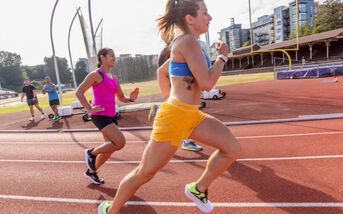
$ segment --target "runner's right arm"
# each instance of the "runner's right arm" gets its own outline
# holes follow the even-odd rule
[[[102,77],[95,71],[94,73],[94,71],[87,75],[83,82],[80,84],[75,93],[76,97],[77,97],[84,108],[89,112],[103,111],[102,110],[104,109],[100,106],[96,106],[92,107],[88,102],[84,94],[86,91],[94,85],[99,83],[102,81]]]
[[[23,102],[23,100],[26,94],[25,95],[24,90],[21,94],[21,102]]]

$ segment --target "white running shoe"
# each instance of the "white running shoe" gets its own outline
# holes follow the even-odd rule
[[[42,118],[42,120],[46,118],[46,115],[44,114],[42,114],[40,118],[41,120]]]
[[[214,207],[214,205],[208,200],[207,191],[206,192],[202,192],[198,191],[196,187],[196,183],[190,183],[192,184],[187,184],[185,187],[185,195],[192,201],[193,201],[202,212],[209,212],[213,211]]]
[[[36,118],[32,117],[28,120],[30,121],[34,121],[35,119]]]

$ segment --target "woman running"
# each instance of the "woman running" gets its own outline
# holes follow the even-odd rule
[[[208,199],[208,189],[211,183],[227,169],[241,155],[241,148],[239,143],[224,124],[218,120],[199,111],[200,95],[202,90],[211,90],[219,78],[227,59],[228,49],[225,43],[218,43],[216,48],[220,55],[209,70],[209,60],[204,54],[198,41],[199,36],[207,31],[212,17],[207,13],[207,8],[203,0],[168,0],[164,15],[158,19],[158,25],[163,40],[171,46],[171,58],[158,69],[160,86],[165,96],[168,96],[168,101],[161,105],[155,118],[150,141],[145,150],[140,164],[122,180],[112,202],[104,202],[98,206],[98,213],[118,214],[124,205],[142,185],[152,179],[157,172],[168,163],[178,149],[182,139],[190,138],[218,149],[210,156],[205,170],[199,179],[185,186],[185,195],[194,202],[201,211],[208,212],[213,211],[213,205]],[[169,96],[169,81],[167,77],[169,72],[171,87]],[[173,180],[166,180],[166,186]],[[159,194],[164,193],[166,189],[161,190]]]
[[[182,146],[180,147],[184,150],[196,152],[203,150],[202,146],[201,146],[197,144],[191,139],[186,139],[182,141]],[[161,52],[159,56],[158,63],[158,67],[161,67],[170,57],[170,50],[169,46],[166,46]],[[153,110],[156,111],[157,112],[158,107],[155,107],[154,105]],[[166,100],[169,97],[165,97]],[[169,95],[170,93],[171,92],[167,93]],[[169,74],[168,77],[169,79]],[[153,113],[156,114],[155,112]]]
[[[91,118],[96,127],[100,130],[104,138],[107,142],[95,148],[90,148],[85,150],[85,160],[88,169],[84,172],[84,176],[95,184],[99,185],[104,183],[104,180],[98,177],[97,172],[100,167],[109,159],[113,152],[120,150],[125,146],[125,139],[123,133],[118,129],[117,125],[115,103],[115,95],[117,99],[125,103],[134,102],[138,96],[139,90],[137,87],[130,95],[130,97],[126,97],[123,93],[118,80],[114,75],[110,73],[111,68],[115,66],[116,58],[112,49],[104,48],[99,51],[97,56],[99,64],[98,65],[98,69],[90,73],[80,85],[77,89],[75,94],[88,113],[91,113]],[[89,104],[84,94],[91,86],[93,89],[93,107]]]

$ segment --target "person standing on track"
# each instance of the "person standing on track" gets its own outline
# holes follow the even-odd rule
[[[177,150],[182,139],[191,138],[218,149],[210,156],[205,170],[198,180],[185,186],[185,195],[194,202],[201,211],[208,212],[213,210],[213,205],[208,199],[208,189],[211,183],[227,169],[241,154],[240,144],[224,124],[215,118],[203,113],[199,110],[201,90],[211,90],[219,78],[227,60],[228,46],[220,41],[216,46],[219,55],[213,66],[209,69],[210,60],[205,56],[198,41],[199,36],[208,31],[209,24],[212,19],[203,0],[168,0],[164,15],[157,20],[162,39],[171,46],[171,58],[158,69],[159,75],[159,83],[163,93],[169,99],[160,106],[155,118],[150,140],[144,151],[140,164],[121,181],[112,203],[105,201],[98,206],[98,213],[118,214],[124,205],[142,185],[151,180],[158,171],[168,163]],[[164,189],[156,192],[168,194],[168,183],[172,180],[166,181]],[[169,69],[170,80],[167,78]]]
[[[123,134],[117,126],[115,103],[115,95],[122,102],[126,103],[135,102],[138,96],[139,90],[137,87],[132,93],[131,91],[130,97],[126,97],[121,89],[120,84],[116,76],[110,73],[111,69],[115,66],[116,58],[113,50],[108,48],[104,48],[98,51],[97,57],[99,62],[98,69],[89,73],[77,89],[75,93],[77,97],[86,110],[91,114],[91,118],[96,127],[100,130],[104,138],[107,142],[95,148],[90,148],[85,150],[85,158],[87,169],[84,173],[85,177],[95,184],[99,185],[104,183],[104,179],[98,177],[97,173],[100,167],[109,159],[113,152],[120,150],[125,146],[125,139]],[[93,89],[93,107],[89,104],[84,94],[91,86]]]
[[[34,111],[34,107],[33,109],[34,105],[41,113],[42,114],[40,118],[45,120],[46,116],[42,109],[39,105],[38,99],[37,97],[36,90],[34,86],[29,83],[31,82],[27,79],[28,80],[24,80],[24,87],[22,88],[21,101],[22,103],[24,98],[26,95],[27,101],[27,105],[28,105],[30,109],[31,117],[29,120],[31,122],[35,120]]]
[[[45,79],[45,84],[43,87],[42,92],[43,94],[48,93],[49,104],[54,113],[54,118],[52,118],[52,121],[57,122],[61,119],[61,117],[58,112],[58,105],[60,105],[59,99],[55,84],[51,83],[51,80],[49,76],[46,76]]]

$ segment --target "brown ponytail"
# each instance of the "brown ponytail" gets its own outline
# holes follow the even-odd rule
[[[175,25],[183,30],[187,29],[186,28],[186,23],[184,19],[186,15],[190,15],[195,16],[197,15],[197,11],[199,7],[196,2],[202,1],[204,0],[168,0],[166,6],[165,10],[164,15],[157,19],[157,24],[163,40],[167,45],[170,45],[174,38],[174,31]]]

